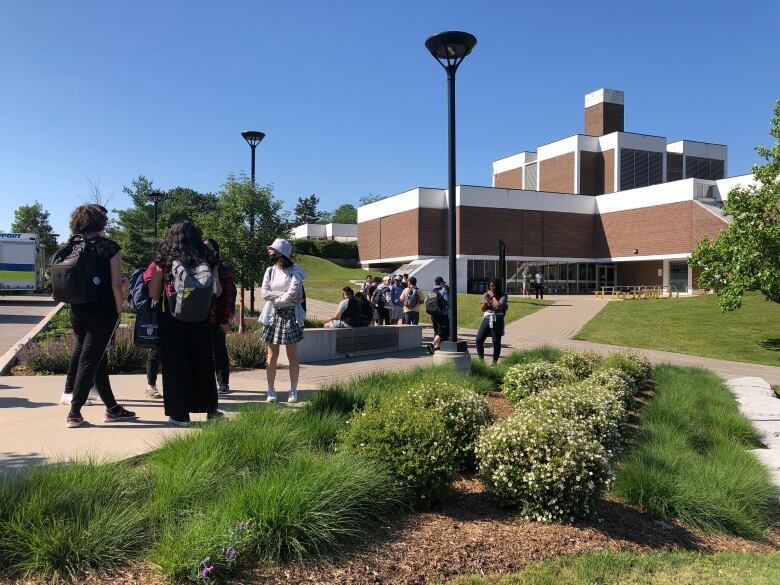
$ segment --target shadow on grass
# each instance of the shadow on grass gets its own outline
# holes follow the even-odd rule
[[[772,351],[780,351],[780,338],[769,338],[771,339],[766,339],[761,342],[761,348]]]

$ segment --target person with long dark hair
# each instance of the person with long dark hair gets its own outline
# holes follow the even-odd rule
[[[207,419],[224,416],[218,408],[218,399],[209,320],[214,296],[221,294],[216,257],[204,242],[200,230],[189,221],[182,221],[173,225],[159,245],[155,260],[155,268],[149,287],[150,298],[160,301],[159,329],[160,335],[160,354],[165,392],[163,396],[165,411],[172,426],[189,427],[191,413],[207,413]]]
[[[501,340],[504,333],[504,318],[508,305],[507,297],[501,289],[501,280],[494,278],[488,282],[488,289],[483,296],[481,302],[481,309],[484,314],[476,338],[476,343],[479,359],[484,361],[484,343],[489,334],[492,338],[493,344],[493,365],[497,364],[501,350]]]
[[[304,301],[303,282],[306,278],[305,272],[291,260],[292,246],[286,239],[276,239],[267,249],[270,266],[265,272],[261,289],[261,296],[266,302],[260,316],[260,321],[263,326],[261,338],[267,345],[267,366],[266,371],[268,387],[266,401],[275,402],[277,398],[275,383],[277,364],[281,345],[285,346],[288,359],[291,384],[287,402],[292,403],[297,402],[297,385],[299,373],[298,348],[297,344],[303,339],[305,312],[302,306]]]
[[[117,404],[111,388],[108,372],[108,346],[119,323],[123,304],[120,245],[103,235],[108,221],[106,209],[95,205],[82,205],[72,212],[70,223],[71,238],[67,246],[54,257],[79,254],[92,257],[94,264],[87,264],[94,273],[90,272],[79,275],[86,279],[82,284],[96,287],[95,300],[70,303],[69,315],[76,340],[76,351],[78,357],[74,354],[75,373],[70,409],[66,421],[66,427],[73,428],[81,426],[85,421],[80,411],[89,398],[90,390],[94,384],[106,408],[104,422],[116,422],[134,420],[137,415]],[[72,278],[79,277],[74,271]]]

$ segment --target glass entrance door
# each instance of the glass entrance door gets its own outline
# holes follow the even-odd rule
[[[599,264],[597,267],[597,290],[599,290],[603,287],[615,286],[615,268],[614,264]]]
[[[684,294],[687,293],[688,285],[688,262],[670,262],[670,267],[669,284],[673,287],[672,292],[676,291]]]

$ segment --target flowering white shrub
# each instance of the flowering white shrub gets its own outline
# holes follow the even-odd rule
[[[621,444],[621,433],[626,420],[627,413],[621,397],[616,396],[612,389],[596,384],[591,379],[563,386],[547,389],[528,397],[520,402],[517,408],[517,412],[533,413],[572,420],[585,425],[610,453],[618,452]]]
[[[515,365],[509,368],[503,378],[502,389],[509,401],[516,404],[524,398],[542,390],[565,384],[574,381],[573,375],[570,370],[559,365],[545,362],[535,362],[535,363]]]
[[[576,352],[572,350],[566,350],[562,352],[561,356],[555,363],[571,370],[577,379],[584,379],[592,375],[599,367],[604,359],[598,354],[590,351],[582,352]]]
[[[607,451],[594,435],[590,427],[579,421],[546,412],[533,411],[519,413],[507,419],[496,422],[481,433],[476,446],[479,475],[488,488],[505,502],[517,506],[525,518],[541,521],[570,521],[593,513],[599,499],[608,488],[611,480],[611,472]]]
[[[639,353],[631,351],[613,353],[603,360],[602,369],[614,368],[623,371],[630,378],[634,393],[640,392],[644,389],[652,374],[652,367],[648,359]]]
[[[615,368],[607,368],[596,371],[588,380],[594,384],[604,387],[611,391],[611,393],[625,404],[629,404],[634,394],[634,383],[631,377],[622,370]]]
[[[444,381],[423,383],[410,389],[403,398],[419,408],[431,409],[440,415],[456,449],[456,460],[462,469],[473,470],[475,467],[474,444],[482,428],[491,423],[494,418],[486,402],[475,391]]]

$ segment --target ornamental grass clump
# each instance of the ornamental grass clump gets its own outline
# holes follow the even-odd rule
[[[507,419],[500,420],[484,430],[477,441],[476,450],[479,474],[486,486],[503,502],[516,507],[526,519],[548,522],[565,522],[592,515],[599,500],[608,488],[611,480],[609,454],[587,424],[547,412],[533,411],[519,413]]]
[[[475,467],[474,445],[482,428],[492,422],[494,418],[486,402],[474,391],[446,381],[439,381],[421,384],[408,390],[403,399],[408,400],[419,409],[430,409],[436,412],[442,417],[446,430],[454,445],[456,460],[461,469],[473,471]]]
[[[585,379],[593,374],[599,367],[603,360],[602,356],[594,352],[589,351],[583,352],[576,352],[572,350],[565,350],[557,361],[557,364],[571,370],[575,377],[579,380]]]
[[[75,348],[75,338],[72,333],[57,338],[53,337],[39,341],[32,341],[25,345],[17,354],[18,363],[21,370],[31,373],[48,375],[67,374],[69,362]]]
[[[252,369],[261,368],[265,368],[267,355],[267,348],[257,333],[231,333],[226,336],[226,343],[231,367]]]
[[[632,351],[618,352],[610,354],[602,363],[601,369],[616,369],[620,370],[629,377],[632,385],[632,391],[635,394],[644,390],[651,377],[652,371],[652,367],[648,359],[636,352]]]
[[[518,404],[523,399],[537,392],[574,381],[574,376],[570,370],[560,365],[540,362],[540,363],[521,364],[513,366],[506,372],[502,384],[502,389],[510,403]]]
[[[576,383],[544,390],[521,401],[516,409],[518,413],[535,413],[541,416],[547,415],[576,421],[586,426],[607,450],[611,454],[619,451],[622,440],[622,432],[627,416],[626,408],[621,398],[617,397],[611,389],[599,385],[590,380],[584,380]]]
[[[427,506],[441,500],[457,471],[456,450],[441,415],[434,410],[422,409],[407,401],[386,400],[381,402],[369,401],[362,412],[356,412],[349,422],[348,427],[341,435],[341,447],[345,450],[358,452],[385,464],[412,502],[418,505]]]

